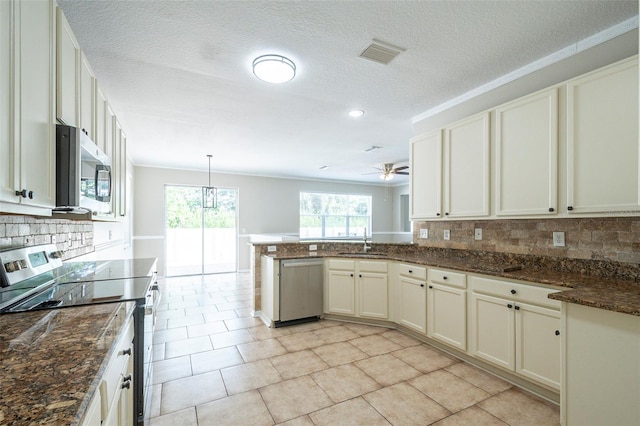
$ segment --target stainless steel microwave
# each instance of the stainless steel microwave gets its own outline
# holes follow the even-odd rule
[[[107,155],[98,148],[84,131],[79,128],[58,124],[56,130],[56,211],[78,208],[89,210],[94,216],[111,214],[112,178],[110,160]]]

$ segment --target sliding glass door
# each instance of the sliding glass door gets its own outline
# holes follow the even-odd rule
[[[166,185],[165,190],[165,235],[166,275],[170,276],[235,272],[237,268],[237,243],[238,239],[237,224],[237,188],[217,188],[217,208],[203,208],[202,187]]]

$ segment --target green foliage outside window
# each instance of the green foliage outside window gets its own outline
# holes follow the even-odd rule
[[[202,187],[167,186],[165,191],[166,221],[166,226],[171,229],[202,228],[202,216],[204,213],[204,228],[235,228],[236,214],[236,208],[235,204],[236,196],[236,189],[219,188],[217,192],[217,209],[202,209]]]

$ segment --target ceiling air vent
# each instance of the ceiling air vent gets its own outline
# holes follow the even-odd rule
[[[375,39],[373,39],[372,43],[361,52],[360,57],[376,62],[381,63],[386,65],[392,61],[397,55],[407,50]]]

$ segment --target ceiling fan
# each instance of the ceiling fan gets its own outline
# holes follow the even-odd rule
[[[409,166],[404,166],[394,167],[394,163],[385,163],[381,168],[377,168],[380,172],[380,179],[386,181],[393,179],[394,175],[409,175]]]

